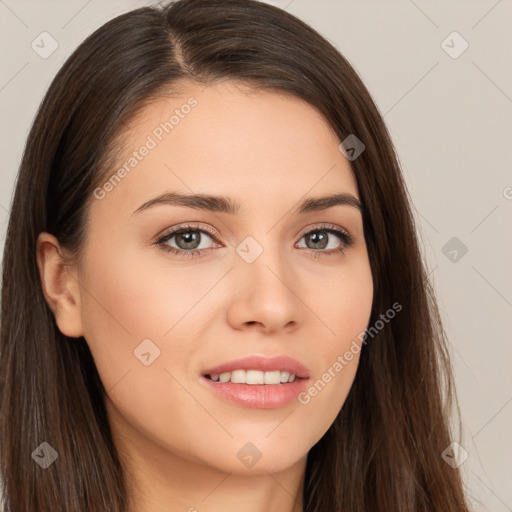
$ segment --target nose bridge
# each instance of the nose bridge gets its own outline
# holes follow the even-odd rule
[[[261,233],[254,236],[247,236],[236,248],[237,256],[235,264],[236,294],[237,299],[233,307],[240,315],[239,321],[248,322],[258,322],[264,324],[269,328],[283,327],[291,322],[298,322],[301,303],[294,288],[298,282],[293,273],[293,268],[287,260],[283,245],[271,234]]]
[[[283,287],[288,279],[289,275],[292,270],[289,264],[286,260],[286,256],[283,245],[279,239],[271,233],[264,233],[262,230],[256,234],[247,236],[236,248],[236,252],[238,256],[236,265],[241,273],[247,274],[249,280],[254,280],[254,285],[261,283],[268,287]]]

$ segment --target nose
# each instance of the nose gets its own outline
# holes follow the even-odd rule
[[[290,332],[298,328],[304,317],[304,299],[299,296],[304,293],[304,289],[299,286],[300,281],[295,274],[293,269],[278,250],[265,249],[259,257],[251,263],[237,257],[234,270],[231,274],[233,294],[228,311],[228,321],[234,329],[241,330],[250,328],[259,330],[265,333],[273,333],[281,331]]]

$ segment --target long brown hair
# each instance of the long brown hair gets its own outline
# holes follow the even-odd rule
[[[36,239],[43,230],[56,236],[63,247],[78,257],[87,233],[87,215],[94,189],[105,181],[115,156],[115,140],[138,109],[184,78],[208,84],[220,80],[238,80],[258,88],[288,92],[314,106],[330,124],[341,141],[353,133],[365,144],[365,151],[351,163],[364,209],[363,225],[375,287],[370,326],[396,301],[403,309],[363,347],[355,380],[344,405],[330,429],[308,453],[303,500],[304,512],[347,511],[356,512],[425,511],[464,512],[468,510],[459,471],[449,466],[440,455],[451,442],[449,415],[455,397],[445,335],[420,251],[409,198],[389,134],[371,96],[351,65],[329,42],[299,19],[273,6],[253,0],[179,0],[164,6],[135,9],[106,23],[85,40],[67,60],[49,87],[29,134],[16,185],[9,222],[3,264],[0,378],[1,421],[0,458],[5,512],[47,512],[126,511],[128,479],[114,445],[104,403],[105,391],[84,338],[74,339],[61,334],[43,294],[36,259]],[[34,462],[32,453],[45,441],[58,453],[58,459],[44,471]]]

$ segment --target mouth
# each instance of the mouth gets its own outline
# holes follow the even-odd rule
[[[285,406],[296,400],[298,395],[305,389],[309,380],[309,372],[307,368],[297,361],[287,357],[264,358],[253,356],[210,368],[201,374],[201,381],[218,397],[244,407],[264,409],[271,409]]]
[[[302,380],[297,375],[288,371],[282,371],[278,370],[265,372],[257,370],[248,370],[240,369],[229,372],[205,374],[204,377],[213,381],[223,383],[229,382],[234,383],[252,385],[277,385],[291,383],[297,380]]]

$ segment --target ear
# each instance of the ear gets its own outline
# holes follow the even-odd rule
[[[81,312],[80,289],[77,273],[64,264],[61,247],[56,237],[47,233],[41,233],[38,238],[37,245],[37,259],[41,280],[43,293],[48,304],[54,314],[58,328],[64,335],[77,338],[83,335]]]

